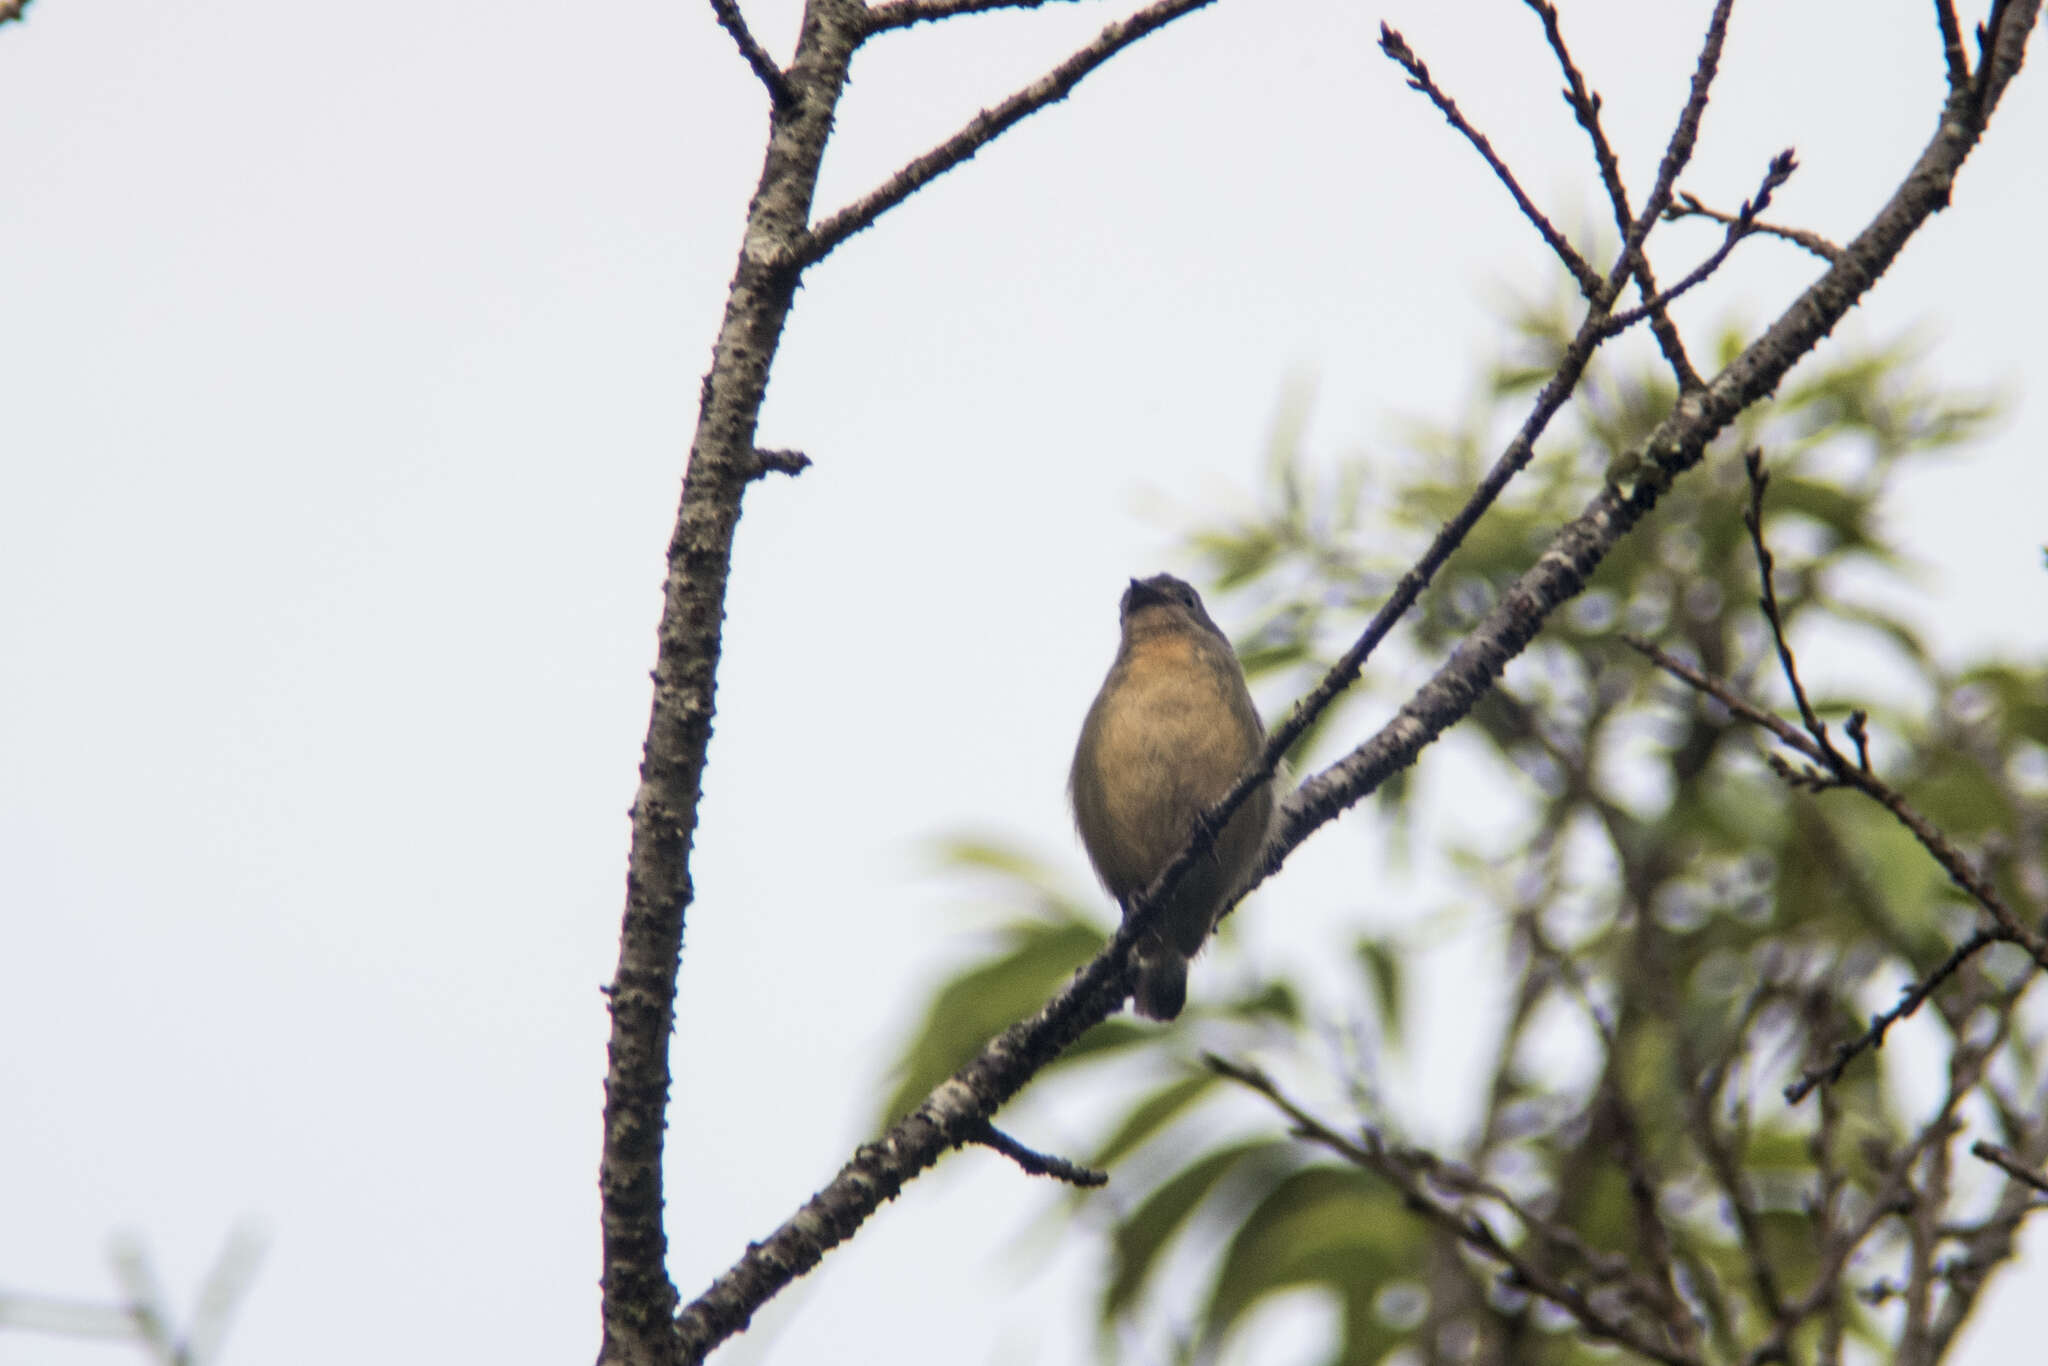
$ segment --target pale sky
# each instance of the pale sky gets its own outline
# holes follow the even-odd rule
[[[39,0],[0,40],[0,1049],[0,1290],[104,1298],[108,1234],[133,1228],[155,1248],[179,1309],[231,1223],[258,1220],[271,1242],[224,1362],[589,1361],[597,1347],[596,1175],[605,1020],[665,546],[703,374],[763,141],[766,99],[701,0],[562,7],[434,0],[385,11],[245,1]],[[1544,249],[1479,163],[1373,46],[1380,20],[1394,23],[1561,221],[1599,221],[1590,167],[1535,23],[1514,0],[1223,0],[1133,49],[812,271],[798,302],[762,420],[762,444],[806,449],[816,468],[754,489],[740,525],[682,977],[668,1171],[673,1273],[688,1299],[835,1171],[878,1106],[887,1064],[936,974],[975,950],[975,896],[929,872],[927,841],[960,829],[1007,834],[1086,877],[1061,790],[1073,734],[1113,649],[1116,597],[1127,576],[1170,567],[1176,527],[1243,499],[1289,380],[1316,379],[1309,449],[1323,459],[1390,441],[1402,418],[1453,416],[1498,336],[1489,294],[1549,285]],[[1940,570],[1924,610],[1950,649],[2048,645],[2043,306],[2048,60],[2036,50],[1941,215],[1843,330],[1866,340],[1924,327],[1939,381],[2000,386],[2014,408],[1991,442],[1902,497],[1898,526]],[[1069,1362],[1086,1352],[1100,1244],[1076,1231],[1047,1264],[1005,1251],[1044,1232],[1055,1192],[973,1152],[920,1181],[719,1360],[889,1362],[915,1342],[964,1362]],[[1689,189],[1732,210],[1784,145],[1803,162],[1773,215],[1845,240],[1871,215],[1933,131],[1943,72],[1925,0],[1779,0],[1740,7]],[[896,34],[858,58],[819,205],[844,203],[1131,7],[1083,3]],[[1564,0],[1564,19],[1640,194],[1681,101],[1708,4]],[[1271,953],[1326,956],[1373,876],[1357,826],[1318,837],[1239,921]],[[1756,241],[1680,318],[1772,318],[1817,266],[1792,248]],[[1959,1360],[2015,1360],[2048,1274],[2039,1228]],[[1013,1117],[1019,1135],[1052,1148],[1091,1131],[1094,1097],[1039,1087]],[[1426,993],[1417,1028],[1431,1085],[1454,1091],[1472,1042]],[[134,1348],[0,1334],[0,1365],[133,1361]],[[1719,230],[1685,224],[1657,238],[1667,280],[1713,246]],[[763,42],[787,58],[796,0],[742,0]],[[1391,887],[1373,913],[1396,919],[1422,894]]]

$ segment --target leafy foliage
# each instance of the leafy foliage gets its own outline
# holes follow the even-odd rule
[[[1946,1346],[2019,1218],[1993,1174],[1958,1170],[1949,1155],[1965,1122],[2026,1152],[2044,1147],[2040,1041],[2019,1001],[2033,967],[2001,948],[1965,964],[1909,1022],[1940,1060],[1872,1050],[1798,1105],[1781,1094],[1969,932],[1972,908],[1892,814],[1855,793],[1795,791],[1761,762],[1762,739],[1654,669],[1619,637],[1645,636],[1766,705],[1790,712],[1742,515],[1750,494],[1737,452],[1760,446],[1771,473],[1764,520],[1787,637],[1817,663],[1842,650],[1869,667],[1827,670],[1813,703],[1837,731],[1853,709],[1870,716],[1873,766],[1955,841],[1984,853],[2010,904],[2042,910],[2048,787],[2048,669],[2037,659],[1944,664],[1895,601],[1916,573],[1888,532],[1885,501],[1902,471],[1952,453],[1981,431],[1993,405],[1926,389],[1907,345],[1841,353],[1742,422],[1721,453],[1676,487],[1470,717],[1502,785],[1521,795],[1516,854],[1456,849],[1450,903],[1478,907],[1501,928],[1500,979],[1515,984],[1472,1126],[1446,1158],[1451,1204],[1539,1273],[1581,1288],[1599,1316],[1701,1361],[1844,1359],[1896,1336],[1898,1300],[1920,1293],[1929,1356]],[[1212,1113],[1248,1097],[1191,1064],[1197,1049],[1229,1056],[1281,1042],[1299,1060],[1324,1056],[1329,1018],[1287,982],[1235,1000],[1194,1001],[1186,1024],[1159,1031],[1111,1020],[1062,1066],[1114,1053],[1144,1061],[1156,1082],[1106,1121],[1096,1153],[1126,1191],[1099,1306],[1106,1328],[1159,1320],[1160,1273],[1177,1247],[1215,1249],[1190,1351],[1207,1358],[1245,1335],[1251,1310],[1272,1295],[1310,1287],[1338,1308],[1328,1361],[1595,1362],[1616,1354],[1448,1221],[1415,1217],[1410,1192],[1302,1142],[1218,1128]],[[1467,496],[1502,426],[1570,335],[1564,305],[1523,307],[1512,321],[1521,346],[1486,374],[1473,412],[1455,429],[1412,431],[1401,453],[1312,469],[1290,425],[1272,452],[1260,508],[1244,521],[1194,530],[1188,541],[1254,680],[1303,692],[1349,641],[1414,550]],[[1674,402],[1669,382],[1624,360],[1590,372],[1574,413],[1439,576],[1389,650],[1412,663],[1441,657]],[[1101,942],[1102,930],[1045,869],[963,848],[960,858],[999,875],[1020,908],[994,954],[943,985],[904,1056],[893,1115],[1044,994]],[[1360,935],[1348,960],[1380,1026],[1366,1046],[1393,1055],[1430,1046],[1404,1027],[1413,947],[1401,938]],[[1340,701],[1296,747],[1297,766],[1357,740],[1358,707]],[[1371,1057],[1340,1078],[1369,1133],[1406,1127],[1370,1084]],[[1427,759],[1412,782],[1382,793],[1395,814],[1431,778]],[[1558,1065],[1558,1036],[1574,1038],[1585,1065]]]

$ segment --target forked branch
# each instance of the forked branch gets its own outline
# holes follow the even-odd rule
[[[848,238],[872,225],[880,216],[941,175],[974,156],[983,147],[1027,116],[1066,97],[1083,78],[1138,40],[1214,0],[1158,0],[1154,4],[1104,28],[1096,38],[1044,76],[976,116],[948,139],[903,167],[880,186],[826,219],[805,236],[797,251],[800,266],[817,262]]]
[[[872,32],[881,32],[963,15],[1009,9],[1037,9],[1048,3],[1071,3],[1075,0],[892,0],[871,7],[869,24]]]
[[[1795,300],[1769,329],[1709,382],[1682,383],[1681,399],[1647,441],[1633,486],[1607,485],[1563,528],[1391,723],[1285,800],[1252,882],[1271,874],[1308,835],[1368,794],[1470,710],[1506,666],[1682,474],[1701,460],[1709,442],[1749,406],[1765,397],[1872,287],[1927,218],[1946,205],[1955,175],[1978,141],[2004,84],[2019,67],[2040,0],[2003,0],[1987,29],[1985,73],[1968,95],[1951,95],[1936,119],[1936,132],[1901,185],[1827,271]],[[837,1175],[767,1239],[753,1246],[675,1323],[682,1359],[692,1361],[743,1325],[768,1298],[803,1272],[950,1148],[976,1139],[991,1115],[1086,1029],[1114,1012],[1129,995],[1131,945],[1162,890],[1199,856],[1206,840],[1331,695],[1346,686],[1363,657],[1442,561],[1434,545],[1365,634],[1274,736],[1265,756],[1204,819],[1187,849],[1139,901],[1115,938],[1036,1014],[1005,1031],[873,1144],[863,1146]],[[1632,276],[1653,301],[1658,293],[1638,268],[1641,244],[1670,201],[1672,183],[1690,155],[1719,53],[1728,5],[1722,0],[1704,45],[1689,96],[1649,197],[1635,215],[1609,290]],[[984,143],[973,124],[855,206],[820,225],[804,245],[800,260],[811,261]],[[1511,477],[1578,381],[1569,357],[1487,479]],[[1684,1363],[1684,1354],[1657,1346],[1653,1359]],[[1447,523],[1439,542],[1454,546],[1463,533]],[[1597,333],[1605,308],[1590,308],[1586,326]]]
[[[742,56],[769,92],[772,102],[778,106],[784,104],[790,96],[790,88],[786,77],[752,33],[738,7],[737,0],[708,0],[716,17],[732,38]]]

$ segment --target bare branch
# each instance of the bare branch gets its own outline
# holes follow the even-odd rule
[[[1934,0],[1950,88],[1953,93],[1970,89],[1971,77],[1963,47],[1959,23],[1952,0]]]
[[[1768,205],[1773,190],[1783,184],[1797,166],[1793,152],[1789,149],[1774,158],[1756,197],[1743,203],[1740,213],[1730,221],[1728,230],[1719,248],[1675,285],[1643,304],[1610,316],[1605,325],[1608,334],[1617,333],[1647,317],[1657,316],[1675,299],[1709,278],[1724,262],[1738,243],[1753,232],[1755,214]]]
[[[1733,0],[1717,0],[1700,52],[1687,100],[1667,145],[1650,195],[1626,234],[1623,251],[1612,278],[1617,281],[1631,271],[1645,300],[1653,302],[1659,292],[1644,247],[1648,235],[1670,202],[1678,176],[1690,161],[1722,51]],[[1682,392],[1698,388],[1702,381],[1686,355],[1675,326],[1661,309],[1651,309],[1651,328]]]
[[[1945,1144],[1961,1126],[1953,1113],[1982,1069],[1984,1057],[1980,1054],[1962,1059],[1965,1065],[1954,1074],[1940,1113],[1894,1156],[1883,1172],[1867,1202],[1858,1202],[1859,1213],[1850,1221],[1831,1228],[1830,1237],[1819,1246],[1818,1266],[1811,1271],[1807,1292],[1788,1307],[1763,1338],[1742,1357],[1742,1366],[1764,1366],[1788,1361],[1787,1344],[1803,1322],[1839,1300],[1844,1272],[1861,1246],[1882,1223],[1912,1210],[1915,1194],[1911,1178],[1912,1168],[1935,1146]],[[1823,1091],[1824,1105],[1833,1093]]]
[[[126,1298],[127,1311],[134,1331],[157,1361],[174,1366],[185,1357],[184,1347],[173,1327],[168,1299],[159,1281],[152,1261],[138,1239],[123,1235],[115,1238],[110,1249],[110,1258],[115,1276]]]
[[[1537,1237],[1551,1236],[1580,1247],[1571,1231],[1540,1218],[1497,1189],[1456,1165],[1423,1150],[1390,1145],[1370,1126],[1361,1126],[1357,1141],[1337,1131],[1291,1101],[1262,1071],[1206,1053],[1203,1061],[1213,1071],[1261,1095],[1291,1121],[1293,1133],[1386,1180],[1401,1194],[1406,1208],[1447,1231],[1472,1250],[1506,1268],[1514,1282],[1569,1314],[1589,1337],[1619,1344],[1664,1366],[1695,1366],[1699,1359],[1693,1352],[1652,1336],[1630,1320],[1605,1312],[1582,1287],[1553,1274],[1502,1240],[1479,1213],[1435,1198],[1429,1186],[1441,1185],[1503,1204]],[[1629,1286],[1630,1298],[1659,1300],[1659,1286]]]
[[[1841,248],[1816,233],[1753,220],[1749,227],[1752,233],[1776,237],[1794,243],[1831,265],[1841,258]],[[1679,193],[1675,203],[1665,210],[1665,221],[1675,221],[1688,217],[1703,217],[1725,225],[1737,223],[1737,216],[1708,208],[1690,193]]]
[[[2024,925],[2007,905],[1991,880],[1892,787],[1830,749],[1824,750],[1809,734],[1746,700],[1727,685],[1641,639],[1624,635],[1622,639],[1675,677],[1720,702],[1735,715],[1761,727],[1824,770],[1802,775],[1779,770],[1802,785],[1819,789],[1831,786],[1852,787],[1874,798],[1905,826],[1960,888],[1992,915],[1997,927],[1995,938],[2020,945],[2044,970],[2048,970],[2048,939]]]
[[[1667,313],[1655,303],[1660,292],[1642,246],[1669,199],[1677,174],[1690,159],[1719,60],[1732,0],[1721,0],[1714,11],[1699,56],[1686,104],[1668,142],[1650,199],[1639,216],[1632,211],[1616,158],[1599,119],[1601,101],[1586,83],[1563,38],[1555,5],[1543,0],[1525,0],[1543,21],[1546,37],[1566,79],[1565,99],[1589,137],[1624,246],[1608,279],[1610,300],[1625,280],[1633,276],[1644,300],[1652,331],[1683,392],[1700,387],[1701,382]]]
[[[753,453],[755,462],[754,477],[760,477],[770,473],[780,473],[794,477],[800,474],[812,465],[811,459],[802,452],[794,450],[756,448]]]
[[[1634,217],[1621,177],[1618,160],[1600,122],[1601,99],[1591,91],[1569,50],[1561,31],[1556,6],[1546,0],[1524,0],[1542,22],[1547,40],[1566,82],[1563,95],[1576,120],[1588,135],[1602,183],[1607,192],[1619,234],[1625,242],[1633,229]]]
[[[0,1329],[56,1335],[71,1338],[101,1338],[128,1339],[138,1337],[138,1323],[127,1305],[64,1299],[0,1292]]]
[[[1973,1143],[1971,1150],[1973,1155],[1998,1167],[2014,1179],[2025,1184],[2043,1195],[2048,1195],[2048,1176],[2025,1165],[2009,1149],[1980,1140]]]
[[[1979,929],[1953,950],[1935,969],[1903,988],[1899,1004],[1873,1017],[1867,1029],[1852,1039],[1836,1043],[1826,1063],[1803,1072],[1797,1080],[1784,1088],[1784,1096],[1788,1104],[1796,1104],[1816,1087],[1837,1082],[1851,1060],[1866,1050],[1881,1048],[1890,1026],[1914,1014],[1937,988],[1980,951],[2004,938],[1993,929]]]
[[[1307,836],[1376,788],[1472,707],[1556,608],[1580,590],[1603,557],[1655,506],[1670,483],[1700,461],[1707,446],[1739,413],[1774,390],[1786,374],[1872,287],[1927,218],[1946,203],[1948,187],[1980,137],[1991,101],[1981,91],[1975,100],[1950,99],[1940,113],[1935,134],[1899,187],[1836,263],[1709,384],[1687,392],[1647,441],[1632,489],[1609,484],[1568,524],[1389,725],[1285,800],[1248,888],[1270,875]],[[675,1322],[679,1354],[692,1362],[743,1325],[760,1305],[856,1230],[865,1219],[1022,1088],[1046,1063],[1127,999],[1131,980],[1130,953],[1152,895],[1197,858],[1192,845],[1148,892],[1108,945],[1035,1015],[1003,1032],[873,1144],[864,1145],[830,1182],[779,1228],[749,1250]],[[1381,629],[1385,609],[1358,644],[1276,734],[1265,756],[1207,816],[1212,822],[1272,773],[1275,755],[1298,734],[1315,696],[1344,687]],[[1995,26],[1993,74],[2017,72],[2040,0],[2011,0],[2011,16]],[[1705,103],[1696,90],[1640,229],[1661,213]],[[1495,467],[1502,470],[1529,435],[1534,416]],[[1554,375],[1558,405],[1577,381]],[[1422,576],[1420,563],[1397,592]]]
[[[685,916],[694,896],[690,864],[711,729],[734,536],[742,499],[761,469],[755,441],[759,412],[798,279],[788,262],[808,216],[836,106],[861,35],[862,9],[835,3],[810,5],[787,80],[798,95],[774,105],[768,146],[705,381],[676,520],[667,551],[667,576],[656,640],[651,706],[631,820],[617,966],[606,992],[610,1017],[599,1183],[602,1250],[600,1359],[610,1366],[650,1366],[675,1360],[677,1292],[667,1272],[663,1154],[671,1079],[669,1062]]]
[[[1695,68],[1688,99],[1663,156],[1653,188],[1631,232],[1630,250],[1640,250],[1642,241],[1669,204],[1678,177],[1690,160],[1723,48],[1733,0],[1717,0]],[[1646,293],[1654,294],[1654,288],[1647,288]]]
[[[1410,86],[1426,95],[1451,125],[1469,141],[1508,190],[1525,218],[1533,224],[1590,301],[1598,299],[1602,286],[1601,278],[1532,202],[1509,169],[1492,148],[1490,141],[1467,122],[1453,100],[1435,85],[1425,64],[1415,55],[1398,32],[1382,22],[1380,44],[1382,50],[1408,73]]]
[[[1768,474],[1764,469],[1760,449],[1752,448],[1743,457],[1751,494],[1743,521],[1750,537],[1760,579],[1759,604],[1769,624],[1781,667],[1806,729],[1831,769],[1844,763],[1832,743],[1824,723],[1819,720],[1802,685],[1785,632],[1785,628],[1775,590],[1774,559],[1766,544],[1762,527],[1762,504],[1768,485]]]
[[[717,18],[733,39],[743,57],[770,94],[772,102],[778,106],[785,104],[791,93],[787,78],[752,34],[735,0],[708,0]]]
[[[1186,14],[1209,5],[1214,0],[1161,0],[1103,29],[1098,37],[1044,76],[976,116],[950,138],[905,166],[880,186],[812,228],[798,247],[797,263],[801,268],[822,259],[849,237],[871,226],[880,216],[941,175],[970,158],[1001,133],[1036,111],[1065,98],[1084,77],[1127,47]]]
[[[962,15],[1006,9],[1038,9],[1049,3],[1070,3],[1074,0],[891,0],[870,9],[869,32],[880,32]]]
[[[1109,1178],[1106,1173],[1054,1155],[1040,1153],[1025,1146],[984,1120],[977,1130],[970,1133],[967,1141],[984,1146],[1009,1158],[1028,1174],[1048,1177],[1079,1187],[1099,1187],[1107,1184]]]
[[[767,1239],[754,1245],[698,1299],[684,1309],[677,1323],[681,1359],[694,1363],[719,1342],[744,1327],[755,1311],[786,1284],[816,1265],[825,1252],[852,1235],[871,1214],[948,1150],[972,1139],[975,1129],[1083,1032],[1113,1013],[1131,993],[1130,922],[1126,922],[1108,948],[1087,964],[1035,1015],[1010,1027],[875,1142],[861,1146],[833,1179]]]
[[[1976,115],[1981,124],[1987,124],[2005,88],[2018,73],[2024,58],[2025,42],[2038,16],[2038,5],[2024,0],[1993,0],[1989,16],[1976,30],[1980,53],[1976,85]]]

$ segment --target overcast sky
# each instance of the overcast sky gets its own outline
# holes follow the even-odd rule
[[[664,551],[703,373],[763,142],[765,97],[700,0],[624,0],[584,7],[432,0],[383,9],[240,1],[41,0],[0,35],[0,1149],[0,1291],[108,1295],[105,1238],[130,1227],[155,1247],[180,1308],[229,1224],[252,1218],[271,1242],[226,1362],[588,1361],[596,1349],[596,1173],[605,1017]],[[806,279],[762,417],[762,444],[806,449],[816,468],[754,489],[740,526],[684,964],[669,1161],[672,1267],[687,1298],[836,1170],[878,1106],[886,1064],[935,973],[974,949],[971,896],[929,872],[927,840],[960,829],[1007,833],[1086,877],[1061,791],[1072,735],[1111,653],[1124,578],[1167,567],[1177,525],[1243,498],[1288,382],[1315,377],[1309,448],[1321,458],[1388,441],[1401,418],[1453,416],[1499,336],[1490,293],[1549,286],[1544,249],[1468,151],[1373,46],[1382,18],[1404,33],[1560,220],[1597,221],[1589,166],[1533,19],[1513,0],[1224,0],[1146,41],[842,250]],[[1842,331],[1866,340],[1924,328],[1938,380],[2000,387],[2015,403],[1993,440],[1901,498],[1896,524],[1933,565],[1928,620],[1949,650],[2048,645],[2043,327],[2048,69],[2022,75],[1941,214]],[[1082,1238],[1044,1267],[1006,1254],[1053,1198],[984,1153],[947,1159],[727,1355],[732,1360],[895,1362],[909,1343],[953,1343],[957,1361],[1072,1361],[1083,1348],[1096,1248]],[[1943,71],[1925,0],[1775,0],[1740,7],[1688,189],[1732,209],[1784,145],[1802,160],[1776,214],[1842,240],[1868,219],[1933,132]],[[896,34],[858,58],[819,204],[842,204],[1129,8],[1083,3]],[[1639,193],[1677,110],[1708,4],[1565,0],[1563,14]],[[1357,905],[1368,838],[1325,833],[1262,896],[1311,956],[1310,928]],[[1793,249],[1759,241],[1680,317],[1770,319],[1817,267]],[[1962,1361],[2012,1361],[2048,1278],[2038,1227],[2035,1262],[2010,1274]],[[0,1363],[96,1363],[134,1351],[0,1333]],[[796,0],[744,0],[763,42],[788,56]],[[1674,279],[1719,233],[1690,224],[1661,235],[1660,273]],[[1089,1121],[1035,1095],[1020,1131],[1051,1146]],[[1428,1069],[1455,1082],[1463,1039],[1443,1029]]]

